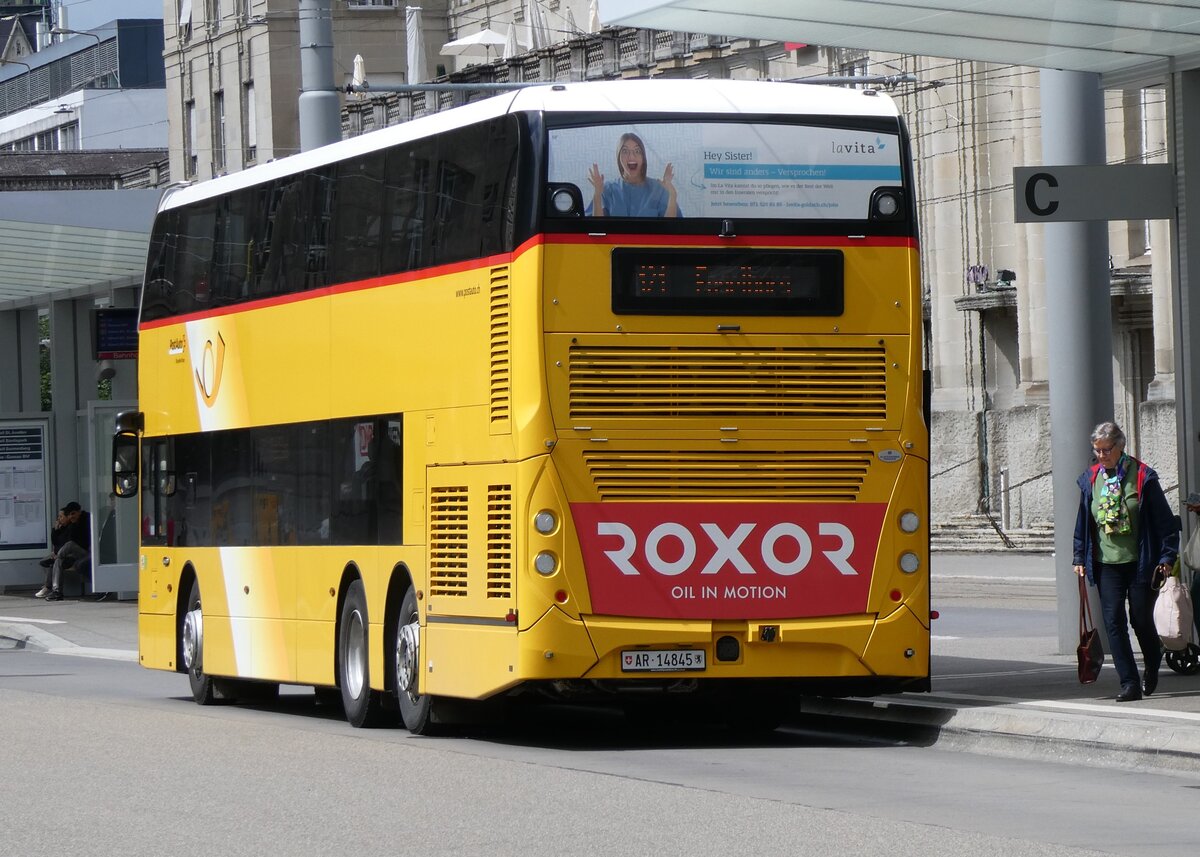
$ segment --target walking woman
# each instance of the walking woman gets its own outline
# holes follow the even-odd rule
[[[1117,702],[1133,701],[1155,692],[1163,650],[1153,621],[1154,577],[1169,575],[1178,553],[1178,529],[1155,470],[1125,453],[1126,436],[1113,421],[1098,424],[1090,436],[1096,462],[1077,479],[1082,494],[1074,534],[1073,562],[1075,572],[1098,587],[1104,623],[1120,685]],[[1128,632],[1131,624],[1143,654],[1144,672],[1140,682]]]

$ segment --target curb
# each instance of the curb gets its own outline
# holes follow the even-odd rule
[[[1200,777],[1200,719],[1181,717],[1179,712],[1138,707],[1135,720],[1106,706],[1045,702],[1046,708],[1033,707],[1039,704],[997,703],[959,706],[933,698],[924,700],[804,698],[802,714],[877,723],[885,722],[926,732],[929,745],[1021,758],[1034,758],[1106,767],[1175,772]],[[1088,719],[1083,712],[1096,715]]]
[[[34,624],[0,622],[0,650],[7,648],[21,649],[26,648],[51,654],[134,662],[138,662],[139,656],[137,650],[95,648],[77,645]]]

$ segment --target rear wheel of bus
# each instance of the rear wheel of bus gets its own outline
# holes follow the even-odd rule
[[[395,634],[395,690],[402,719],[406,728],[413,734],[430,734],[435,728],[433,713],[433,698],[418,692],[420,668],[420,639],[419,620],[415,590],[410,586],[404,595]]]
[[[369,622],[364,588],[361,580],[355,580],[348,587],[343,605],[339,624],[337,656],[338,680],[343,708],[348,722],[355,727],[365,727],[377,725],[381,719],[382,709],[380,694],[372,690],[369,683],[369,649],[368,642]]]

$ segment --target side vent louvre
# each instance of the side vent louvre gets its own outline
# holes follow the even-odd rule
[[[465,486],[453,487],[431,487],[430,524],[430,596],[468,596],[468,492]]]
[[[511,354],[510,329],[510,289],[509,272],[507,267],[492,268],[490,287],[490,421],[493,434],[501,434],[510,432],[510,358]]]
[[[512,594],[513,546],[513,498],[511,485],[491,485],[488,492],[487,527],[487,573],[486,594],[487,598],[510,598]]]

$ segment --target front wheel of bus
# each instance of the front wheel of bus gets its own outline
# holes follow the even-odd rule
[[[187,671],[194,700],[201,705],[213,704],[215,698],[213,678],[203,673],[203,618],[198,581],[193,580],[182,625],[181,636],[182,661]]]
[[[349,585],[342,609],[338,637],[338,672],[342,703],[348,723],[356,727],[374,726],[380,720],[381,708],[378,694],[371,689],[369,681],[369,657],[368,636],[369,626],[365,593],[361,580],[356,580]]]
[[[406,728],[413,734],[430,734],[435,728],[432,715],[433,703],[432,696],[418,694],[420,667],[420,630],[415,590],[410,587],[404,596],[395,635],[395,688],[402,719]]]

